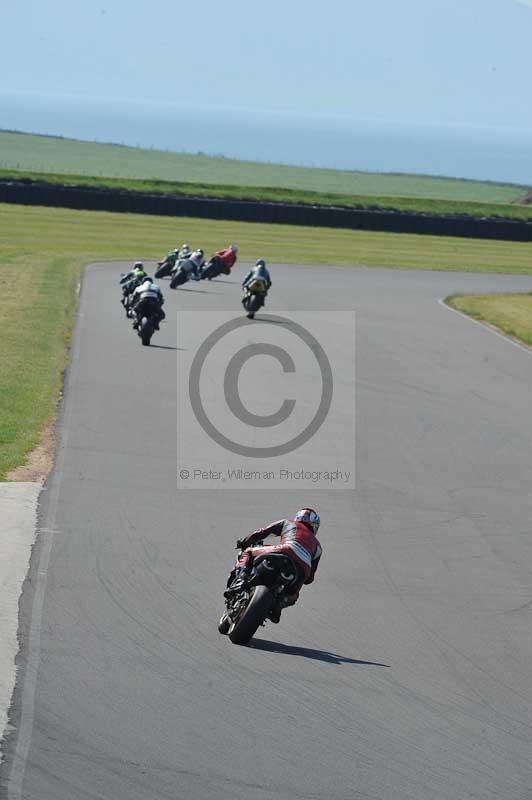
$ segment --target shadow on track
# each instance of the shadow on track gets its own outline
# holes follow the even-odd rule
[[[151,349],[152,348],[169,350],[178,351],[186,351],[186,349],[184,348],[154,344],[150,344]]]
[[[332,652],[296,646],[287,645],[269,640],[253,639],[249,647],[252,649],[284,654],[300,656],[333,664],[349,664],[375,666],[390,668],[390,665],[377,662],[373,662],[345,657]]]
[[[250,320],[250,322],[261,322],[269,324],[277,324],[282,325],[289,328],[292,324],[290,320],[285,321],[280,319],[276,319],[272,317],[265,316],[261,316],[257,317],[256,316],[254,320]]]
[[[194,293],[214,293],[207,290],[195,289],[189,288],[185,288],[183,285],[182,287],[178,287],[175,291],[180,290],[185,292]]]

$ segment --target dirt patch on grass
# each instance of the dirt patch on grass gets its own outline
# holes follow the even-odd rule
[[[44,482],[53,467],[54,458],[57,440],[54,421],[45,427],[41,437],[41,440],[37,446],[29,455],[26,463],[16,468],[7,474],[6,479],[8,481],[36,482],[37,481]]]

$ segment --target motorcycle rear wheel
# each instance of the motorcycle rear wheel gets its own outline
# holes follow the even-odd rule
[[[153,328],[151,322],[147,317],[143,317],[139,325],[139,335],[141,339],[143,345],[148,346],[150,345],[152,334],[153,336]]]
[[[253,314],[257,312],[263,304],[262,297],[257,294],[253,294],[250,298],[248,305],[248,311]]]
[[[233,644],[244,645],[249,642],[259,627],[266,619],[273,602],[273,598],[270,589],[266,586],[261,585],[256,587],[253,595],[247,607],[239,618],[229,629],[228,635]]]

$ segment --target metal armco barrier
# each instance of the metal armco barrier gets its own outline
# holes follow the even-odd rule
[[[258,201],[156,195],[100,188],[58,185],[20,181],[0,181],[0,202],[79,209],[204,218],[240,221],[353,229],[518,241],[532,241],[532,222],[506,219],[459,216],[441,216],[428,214],[356,209],[341,207],[317,206]]]

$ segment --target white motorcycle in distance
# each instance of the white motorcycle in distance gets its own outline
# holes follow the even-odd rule
[[[190,280],[200,280],[200,270],[204,263],[204,257],[203,250],[199,249],[191,254],[189,258],[177,261],[175,266],[170,283],[170,288],[175,289],[184,284]]]

